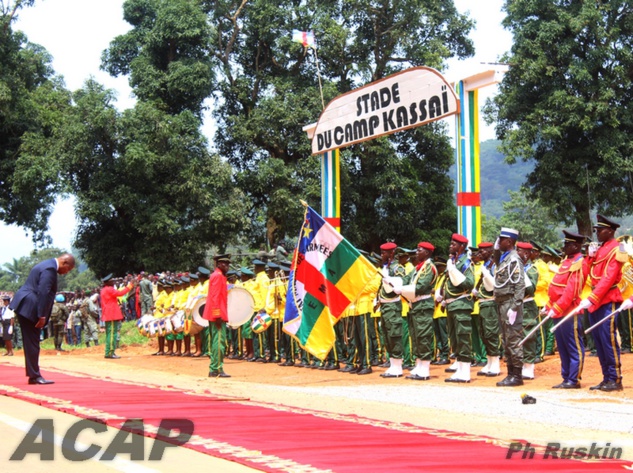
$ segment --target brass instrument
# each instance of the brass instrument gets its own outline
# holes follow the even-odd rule
[[[624,263],[622,270],[622,278],[627,285],[633,286],[633,237],[630,235],[623,235],[616,238],[620,245],[619,251],[628,254],[628,262]],[[624,292],[625,287],[621,287],[621,291]]]

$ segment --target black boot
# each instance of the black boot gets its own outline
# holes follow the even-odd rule
[[[89,340],[85,342],[86,346],[86,347],[90,347],[90,341]]]

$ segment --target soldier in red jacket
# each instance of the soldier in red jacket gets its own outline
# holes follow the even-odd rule
[[[548,293],[549,300],[545,307],[551,317],[559,320],[576,308],[579,302],[586,276],[583,272],[583,256],[580,250],[585,240],[585,236],[563,230],[565,236],[563,250],[566,256],[549,286]],[[552,387],[559,389],[576,389],[580,388],[579,380],[581,376],[584,360],[585,347],[580,333],[582,329],[580,313],[571,317],[556,329],[555,335],[561,362],[561,374],[564,382]]]
[[[209,279],[208,293],[203,318],[209,321],[210,339],[211,348],[210,351],[210,364],[209,377],[231,377],[223,371],[223,360],[227,345],[227,338],[226,323],[228,320],[228,312],[227,308],[228,294],[226,273],[228,272],[230,263],[230,255],[227,254],[214,257],[216,267]]]
[[[621,276],[621,268],[628,259],[626,252],[620,250],[619,243],[614,237],[615,231],[620,225],[601,215],[597,215],[597,222],[594,226],[598,241],[602,244],[597,248],[591,244],[584,265],[584,270],[590,279],[592,291],[590,295],[580,303],[580,308],[589,310],[589,321],[592,326],[606,317],[617,309],[622,301],[622,296],[618,286]],[[617,341],[616,332],[618,324],[616,314],[608,323],[604,323],[595,328],[592,332],[601,366],[603,377],[602,382],[590,388],[592,390],[613,391],[622,390],[622,380],[620,356],[620,348]]]

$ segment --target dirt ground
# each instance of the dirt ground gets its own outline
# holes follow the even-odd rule
[[[526,440],[542,446],[553,440],[574,441],[617,441],[626,447],[623,458],[633,460],[633,431],[594,429],[589,425],[579,427],[557,422],[555,416],[546,422],[496,414],[494,405],[482,406],[481,413],[469,413],[466,417],[463,411],[450,405],[429,411],[428,407],[398,403],[399,394],[414,387],[421,397],[439,393],[464,394],[464,402],[475,402],[479,393],[502,396],[516,404],[516,409],[528,409],[532,406],[521,406],[520,397],[523,392],[542,400],[538,407],[543,409],[549,395],[570,395],[564,401],[582,409],[599,401],[601,409],[596,415],[613,415],[615,420],[619,409],[633,409],[633,385],[630,381],[633,368],[633,355],[622,355],[624,391],[609,393],[589,391],[589,387],[600,382],[602,378],[597,357],[586,356],[581,389],[563,393],[550,387],[561,382],[559,358],[555,355],[536,365],[536,379],[516,388],[499,388],[494,385],[504,377],[491,378],[475,376],[478,368],[472,368],[471,384],[445,384],[444,379],[451,375],[444,372],[445,366],[431,366],[431,380],[383,379],[378,375],[386,369],[374,368],[373,374],[361,376],[338,372],[225,359],[225,370],[232,378],[208,378],[209,360],[205,357],[199,358],[151,355],[156,349],[156,341],[152,340],[149,345],[124,347],[116,351],[122,358],[117,360],[104,359],[103,346],[79,349],[59,354],[51,350],[42,350],[40,362],[44,377],[54,379],[54,372],[81,373],[119,380],[181,388],[191,392],[204,392],[265,405],[282,403],[286,405],[344,414],[353,414],[377,420],[418,425],[426,428],[448,430],[492,437],[505,446],[514,439]],[[360,393],[378,389],[388,389],[385,402],[330,394],[338,388],[356,388]],[[23,367],[24,360],[20,352],[17,356],[0,358],[1,362]]]

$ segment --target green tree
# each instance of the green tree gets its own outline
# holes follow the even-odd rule
[[[551,216],[551,210],[543,206],[539,199],[530,198],[529,191],[525,188],[517,192],[509,191],[510,201],[503,203],[504,214],[500,219],[500,225],[506,227],[514,228],[520,232],[520,239],[524,241],[535,241],[541,244],[548,244],[558,248],[560,241],[559,232],[557,223]]]
[[[271,241],[293,233],[299,225],[302,213],[297,196],[317,207],[319,174],[318,158],[309,158],[310,148],[302,127],[316,120],[321,109],[314,53],[291,40],[292,29],[314,30],[317,37],[325,101],[366,83],[411,66],[424,65],[441,68],[445,60],[453,56],[466,57],[474,51],[467,35],[473,23],[457,13],[452,1],[381,1],[331,0],[309,4],[302,2],[261,0],[238,2],[226,1],[205,1],[213,27],[212,50],[217,66],[219,103],[214,115],[219,124],[216,136],[218,149],[240,173],[238,183],[253,200],[250,217],[267,227],[268,233],[252,236]],[[342,173],[344,233],[359,246],[373,247],[389,237],[413,243],[416,230],[429,223],[434,227],[448,229],[436,238],[445,239],[454,225],[454,207],[451,200],[452,188],[446,174],[452,158],[452,150],[446,138],[436,136],[443,130],[437,125],[350,148],[344,152]],[[270,169],[283,169],[283,173],[274,184],[290,183],[278,196],[277,189],[270,189]]]
[[[532,195],[554,211],[555,219],[569,224],[575,222],[580,233],[591,235],[590,212],[594,209],[616,216],[633,210],[632,190],[633,112],[629,106],[633,92],[633,27],[630,2],[623,0],[608,0],[597,2],[573,2],[558,0],[508,0],[505,5],[506,17],[503,25],[513,32],[514,40],[512,49],[502,60],[511,66],[500,86],[500,92],[487,106],[487,119],[497,122],[497,135],[503,142],[502,149],[509,160],[533,160],[536,165],[526,180]]]
[[[24,138],[27,134],[35,132],[44,137],[50,133],[41,105],[47,101],[49,92],[59,86],[59,81],[54,82],[53,70],[50,65],[51,57],[42,47],[29,42],[23,33],[13,30],[12,25],[20,9],[33,4],[33,0],[16,1],[12,2],[0,2],[0,220],[32,230],[34,241],[46,242],[47,223],[59,188],[56,161],[46,161],[34,159],[23,151]]]

